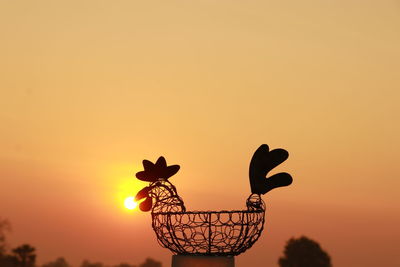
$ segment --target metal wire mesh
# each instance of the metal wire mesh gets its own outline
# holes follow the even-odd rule
[[[152,225],[160,245],[178,254],[205,255],[237,255],[243,252],[252,246],[260,236],[263,228],[265,217],[265,207],[264,203],[259,195],[253,194],[247,200],[247,210],[224,211],[157,212],[152,212]]]
[[[184,212],[186,209],[183,201],[181,197],[177,193],[175,186],[168,181],[158,181],[151,184],[151,190],[148,195],[153,198],[155,202],[154,207],[153,205],[152,213],[173,212]]]

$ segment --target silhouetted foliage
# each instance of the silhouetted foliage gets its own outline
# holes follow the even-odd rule
[[[3,267],[15,267],[15,259],[13,256],[9,255],[6,254],[6,250],[7,246],[6,241],[6,232],[11,230],[11,226],[8,220],[1,218],[0,219],[0,266]]]
[[[17,265],[15,257],[10,255],[4,255],[0,256],[0,266],[3,267],[17,267]]]
[[[8,220],[0,218],[0,256],[5,255],[6,249],[6,232],[11,230],[11,226]]]
[[[47,264],[43,264],[42,267],[70,267],[70,266],[67,262],[63,257],[60,257],[55,260],[56,261],[45,263]]]
[[[31,246],[28,244],[24,244],[22,245],[17,247],[12,250],[14,258],[15,258],[16,266],[21,267],[34,267],[36,259],[35,248]]]
[[[151,258],[147,258],[144,263],[140,264],[139,267],[160,267],[162,266],[161,262],[159,262]]]
[[[12,249],[11,253],[7,253],[6,238],[6,232],[11,230],[11,226],[8,220],[0,218],[0,267],[35,267],[36,257],[36,249],[32,246],[28,244],[24,244]],[[126,263],[121,263],[117,265],[113,265],[113,267],[162,267],[162,263],[148,257],[143,263],[138,266]],[[60,257],[55,260],[42,264],[41,267],[72,267],[63,257]],[[91,262],[85,259],[79,267],[106,267],[103,263],[97,262]]]
[[[98,262],[94,263],[89,262],[88,260],[84,260],[81,265],[81,267],[105,267],[102,263]]]
[[[297,239],[292,238],[288,241],[285,247],[284,252],[284,256],[280,258],[278,262],[280,267],[332,267],[330,257],[320,246],[317,242],[310,239],[304,236]]]
[[[136,265],[132,265],[127,263],[120,263],[120,264],[113,266],[116,267],[136,267]]]

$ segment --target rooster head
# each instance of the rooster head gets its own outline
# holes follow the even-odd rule
[[[142,199],[146,199],[139,204],[139,208],[143,211],[150,211],[152,207],[153,203],[152,202],[152,198],[150,194],[151,190],[158,185],[158,182],[165,181],[172,176],[177,173],[180,168],[180,165],[175,165],[167,166],[165,158],[161,156],[158,159],[155,164],[148,160],[143,160],[143,164],[144,170],[136,173],[137,178],[142,181],[150,182],[150,185],[145,187],[136,194],[135,199],[137,201]]]

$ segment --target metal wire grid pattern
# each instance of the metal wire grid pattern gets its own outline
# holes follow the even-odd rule
[[[176,187],[171,183],[166,180],[164,181],[158,181],[149,185],[153,188],[150,192],[150,196],[154,199],[155,203],[152,210],[152,213],[178,212],[182,212],[186,211],[183,200],[177,193]]]
[[[265,219],[265,206],[260,196],[252,194],[247,201],[248,210],[226,211],[201,211],[179,212],[152,212],[152,225],[160,245],[171,250],[173,252],[179,254],[204,255],[237,255],[249,249],[258,239],[262,232]]]

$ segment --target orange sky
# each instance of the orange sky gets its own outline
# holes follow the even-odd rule
[[[1,0],[0,5],[0,216],[10,220],[14,229],[8,238],[11,246],[27,242],[37,247],[40,263],[62,256],[77,266],[83,259],[114,264],[124,261],[139,263],[148,255],[169,264],[170,252],[158,246],[150,224],[150,213],[128,212],[122,207],[124,198],[146,184],[133,181],[133,174],[141,169],[141,159],[153,160],[164,154],[168,163],[181,165],[181,171],[171,179],[189,209],[244,209],[246,198],[250,192],[247,173],[251,155],[260,144],[267,143],[271,148],[282,147],[289,151],[291,157],[278,169],[293,174],[294,182],[290,188],[278,189],[263,197],[268,206],[265,232],[252,249],[237,258],[237,266],[276,266],[286,240],[303,234],[318,241],[331,255],[335,266],[354,267],[399,266],[400,216],[399,194],[400,106],[400,3],[394,0],[298,1],[210,1],[94,1],[23,1]]]

